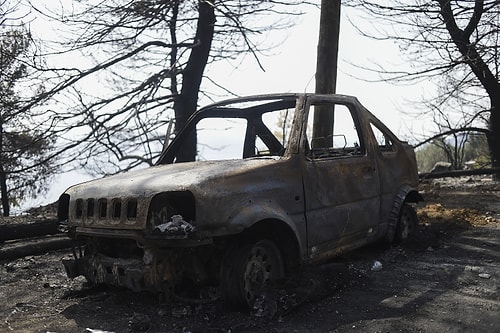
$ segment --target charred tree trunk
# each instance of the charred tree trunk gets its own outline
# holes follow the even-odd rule
[[[195,111],[197,107],[198,95],[205,67],[207,63],[214,33],[215,14],[213,1],[199,1],[198,18],[197,29],[195,37],[195,45],[192,49],[185,69],[182,74],[182,86],[180,95],[175,99],[174,106],[174,110],[176,119],[175,128],[176,134],[183,127],[187,120]],[[197,143],[195,131],[193,131],[186,140],[177,157],[177,162],[194,161],[196,156],[196,149]]]
[[[58,229],[59,223],[57,219],[51,219],[49,220],[41,221],[34,223],[8,224],[0,225],[0,241],[28,238],[48,235],[52,235],[60,233]]]
[[[317,51],[316,81],[315,92],[321,94],[331,94],[336,92],[337,71],[339,36],[341,0],[321,0],[321,10],[319,36]],[[328,106],[322,107],[316,106],[317,112],[314,113],[313,128],[313,136],[333,139],[331,131],[332,131],[333,114]],[[332,145],[325,140],[324,144],[328,145]]]
[[[6,217],[10,215],[10,208],[8,195],[7,186],[7,179],[6,174],[1,166],[0,167],[0,189],[1,195],[2,211],[2,215]]]
[[[51,251],[70,248],[79,243],[74,240],[62,235],[60,236],[54,236],[47,238],[39,239],[35,239],[30,242],[24,242],[12,244],[5,245],[0,248],[0,260],[3,260],[19,258],[30,255],[44,254]]]
[[[491,158],[493,167],[500,167],[500,114],[499,116],[500,109],[500,105],[492,105],[491,112],[490,110],[489,128],[491,132],[487,135],[487,139]]]
[[[484,0],[476,0],[473,14],[465,28],[461,30],[458,26],[449,0],[439,0],[441,15],[452,40],[457,47],[462,56],[463,60],[471,69],[489,96],[491,106],[490,111],[489,127],[490,131],[487,135],[492,167],[500,167],[500,114],[500,84],[495,76],[477,51],[475,44],[470,42],[470,37],[477,28],[479,22],[484,11]]]
[[[341,2],[338,0],[322,0],[321,5],[321,10],[319,36],[317,51],[317,56],[316,81],[315,92],[321,94],[330,94],[335,93],[336,89],[337,73],[337,65],[339,41],[340,15]]]
[[[427,179],[432,179],[452,177],[472,176],[475,175],[487,175],[496,174],[500,172],[500,168],[492,168],[488,169],[484,169],[462,170],[454,170],[450,171],[438,172],[420,173],[418,177],[422,180]]]
[[[3,216],[10,216],[10,208],[8,195],[7,184],[7,176],[3,166],[4,165],[2,160],[3,156],[3,139],[4,135],[3,130],[3,120],[1,115],[0,118],[0,191],[2,208],[2,212]]]

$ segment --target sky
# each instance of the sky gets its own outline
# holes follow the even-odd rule
[[[356,69],[352,64],[368,66],[375,62],[388,68],[406,66],[398,47],[391,41],[375,41],[362,37],[348,21],[357,15],[351,8],[342,8],[342,14],[339,41],[339,56],[337,86],[337,93],[356,96],[364,106],[373,113],[403,140],[413,141],[413,134],[422,134],[427,124],[404,113],[410,108],[408,100],[417,99],[425,90],[419,86],[397,86],[383,82],[366,82],[360,79],[379,80],[378,76]],[[223,86],[231,89],[241,95],[246,95],[277,92],[314,92],[315,84],[314,77],[315,73],[320,9],[309,7],[307,12],[297,19],[296,25],[289,31],[284,43],[274,51],[275,55],[261,58],[265,72],[257,68],[255,61],[250,56],[239,68],[224,67],[223,62],[207,70],[207,74]]]
[[[289,92],[314,92],[315,82],[316,53],[319,28],[319,9],[311,6],[304,15],[298,17],[295,25],[288,31],[278,31],[268,37],[284,41],[272,51],[272,55],[259,58],[265,70],[259,69],[256,61],[251,57],[247,57],[243,63],[236,68],[223,62],[207,67],[205,74],[221,85],[240,95]],[[403,63],[398,47],[389,41],[381,42],[371,40],[361,37],[350,24],[348,18],[353,18],[355,13],[347,8],[343,8],[341,21],[337,86],[337,93],[356,96],[364,106],[374,114],[402,139],[411,141],[412,133],[423,133],[426,124],[403,114],[408,106],[408,100],[421,93],[421,87],[399,87],[383,82],[365,82],[352,75],[369,79],[377,79],[372,74],[359,72],[351,63],[367,66],[374,62],[387,66]],[[36,200],[28,202],[23,206],[32,207],[46,204],[56,201],[61,193],[69,186],[92,178],[77,171],[57,177],[50,190],[46,195]],[[200,105],[206,105],[210,101],[200,100]]]

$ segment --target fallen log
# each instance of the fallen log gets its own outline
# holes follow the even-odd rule
[[[456,170],[439,172],[423,173],[418,174],[421,180],[427,179],[431,179],[451,177],[470,176],[477,175],[500,174],[500,168],[490,168],[486,169],[482,169],[464,170]]]
[[[48,235],[54,235],[60,233],[58,229],[58,220],[54,218],[30,223],[6,224],[0,224],[0,242],[10,240],[27,238],[43,236]]]
[[[44,254],[50,251],[65,249],[69,248],[78,243],[64,235],[59,235],[55,236],[51,236],[21,241],[7,242],[0,246],[0,260],[14,259],[32,255]]]

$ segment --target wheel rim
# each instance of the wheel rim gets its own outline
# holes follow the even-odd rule
[[[278,251],[272,243],[266,242],[259,242],[253,246],[248,254],[246,267],[243,278],[245,298],[248,305],[252,306],[256,298],[262,291],[266,284],[282,275],[281,263]]]

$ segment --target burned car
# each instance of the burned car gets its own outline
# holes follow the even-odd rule
[[[342,253],[376,241],[392,242],[406,239],[415,231],[417,220],[413,205],[422,199],[417,190],[418,179],[415,155],[411,146],[401,141],[354,97],[338,95],[294,94],[276,94],[233,99],[205,107],[196,112],[163,152],[155,166],[91,181],[70,187],[59,198],[58,218],[65,227],[69,236],[83,244],[73,252],[75,257],[63,261],[68,277],[84,275],[89,282],[119,285],[135,290],[147,290],[175,294],[179,286],[208,287],[218,290],[226,303],[251,306],[266,284],[281,279],[301,265],[322,263]],[[189,142],[192,146],[193,156],[186,157]]]

